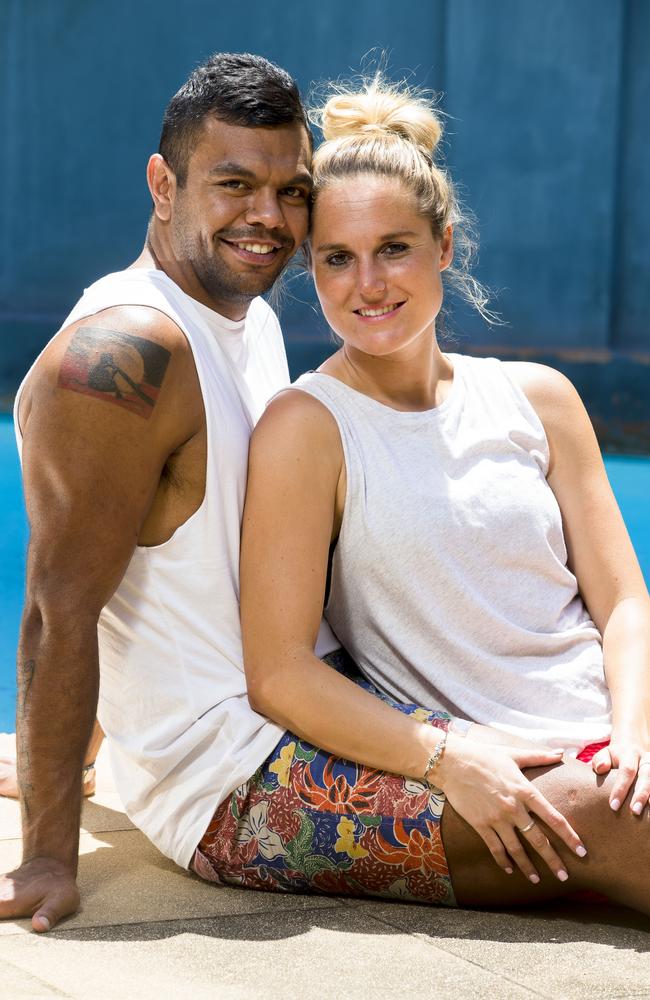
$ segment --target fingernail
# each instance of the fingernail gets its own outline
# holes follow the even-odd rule
[[[615,798],[611,801],[610,805],[612,810],[617,811],[620,807],[620,800]]]
[[[637,816],[641,813],[643,808],[642,803],[638,802],[637,802],[632,806],[632,810]]]
[[[48,932],[51,928],[51,925],[49,919],[42,915],[37,918],[44,927]]]
[[[513,874],[513,870],[511,867],[507,867],[503,870],[509,875],[511,875]]]
[[[536,874],[532,874],[529,876],[529,880],[534,884],[538,884],[540,881],[540,877]]]
[[[569,877],[567,872],[562,869],[557,872],[557,877],[560,881],[564,882],[568,880]]]
[[[576,854],[581,858],[585,857],[587,853],[586,848],[582,845],[578,845],[575,850]]]

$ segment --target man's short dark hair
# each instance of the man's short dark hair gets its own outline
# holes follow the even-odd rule
[[[296,82],[287,72],[263,57],[246,53],[215,53],[194,71],[169,103],[164,113],[159,151],[176,176],[178,186],[183,187],[186,182],[188,165],[192,146],[197,140],[206,117],[212,115],[228,124],[249,127],[270,127],[298,123],[304,126],[310,136],[309,127]]]

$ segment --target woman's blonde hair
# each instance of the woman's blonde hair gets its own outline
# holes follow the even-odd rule
[[[441,239],[450,224],[454,230],[454,260],[445,273],[446,279],[461,296],[472,304],[489,323],[497,318],[487,307],[488,293],[469,271],[476,249],[470,219],[461,209],[449,174],[435,162],[435,152],[443,133],[442,122],[428,96],[403,84],[388,83],[379,72],[359,88],[337,84],[322,106],[311,111],[310,118],[322,131],[324,141],[315,152],[312,165],[315,201],[320,192],[331,183],[353,175],[370,174],[400,179],[415,197],[419,212],[430,221],[434,238]]]

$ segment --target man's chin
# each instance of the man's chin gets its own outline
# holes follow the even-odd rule
[[[288,262],[284,262],[281,267],[275,268],[272,274],[265,271],[264,273],[230,275],[232,280],[222,280],[202,282],[210,295],[217,299],[229,299],[233,301],[246,302],[269,291],[277,281]]]

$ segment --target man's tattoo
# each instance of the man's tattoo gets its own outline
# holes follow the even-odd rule
[[[146,419],[151,415],[162,385],[171,353],[157,343],[129,334],[99,328],[83,326],[75,332],[65,353],[59,373],[58,387],[114,403]]]
[[[31,659],[18,662],[18,709],[20,716],[24,715],[29,694],[36,670],[36,663],[34,659]]]

